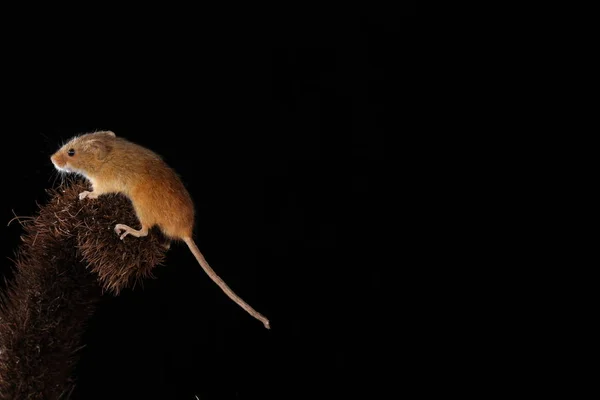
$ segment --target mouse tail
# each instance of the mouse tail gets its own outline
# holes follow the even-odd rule
[[[196,245],[192,238],[184,238],[184,240],[198,262],[211,279],[234,301],[251,315],[263,323],[266,329],[270,329],[270,324],[268,319],[255,310],[236,294],[215,272],[210,266]]]

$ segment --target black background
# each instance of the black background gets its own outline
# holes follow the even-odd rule
[[[119,35],[119,28],[109,24],[101,29],[116,33],[108,42],[101,33],[89,41],[77,41],[79,26],[50,41],[39,36],[28,45],[14,45],[5,63],[3,78],[3,142],[4,200],[2,208],[2,272],[8,269],[22,232],[18,222],[5,226],[14,215],[29,216],[48,198],[44,190],[59,183],[48,156],[74,134],[107,129],[158,152],[181,175],[197,206],[195,240],[215,270],[241,297],[271,320],[270,332],[229,299],[202,271],[184,244],[172,245],[166,264],[156,269],[157,278],[113,298],[105,298],[90,323],[78,371],[77,398],[178,399],[264,398],[339,397],[364,389],[368,394],[397,379],[395,368],[382,366],[391,360],[392,326],[401,321],[383,289],[385,271],[399,266],[399,256],[387,257],[389,250],[397,247],[397,226],[390,224],[389,195],[399,187],[399,176],[390,173],[388,162],[396,156],[393,142],[411,135],[403,122],[408,119],[410,99],[401,90],[411,82],[412,6],[405,6],[401,12],[299,13],[276,19],[254,15],[252,19],[203,16],[195,25],[186,21],[165,35],[149,22],[145,30]]]

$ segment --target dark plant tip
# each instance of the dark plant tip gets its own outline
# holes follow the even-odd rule
[[[71,373],[82,351],[81,339],[85,326],[103,292],[117,295],[125,288],[133,287],[138,281],[152,276],[152,269],[165,259],[165,240],[158,230],[151,230],[147,237],[121,241],[113,230],[114,225],[122,223],[135,227],[138,223],[129,200],[122,195],[108,195],[93,199],[79,200],[79,193],[90,188],[81,179],[69,178],[59,188],[47,190],[49,201],[39,209],[38,216],[18,219],[24,231],[15,262],[14,275],[0,295],[0,399],[34,399],[68,397],[73,390],[75,383]]]

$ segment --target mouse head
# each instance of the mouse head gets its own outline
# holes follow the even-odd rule
[[[115,140],[115,134],[110,131],[100,131],[98,132],[90,133],[75,137],[70,140],[51,156],[51,160],[57,170],[67,172],[78,173],[87,177],[91,174],[98,171],[107,158],[111,151]]]

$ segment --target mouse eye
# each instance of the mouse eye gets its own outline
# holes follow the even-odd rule
[[[67,154],[70,156],[74,156],[75,154],[75,150],[71,148],[71,149],[68,150]]]

